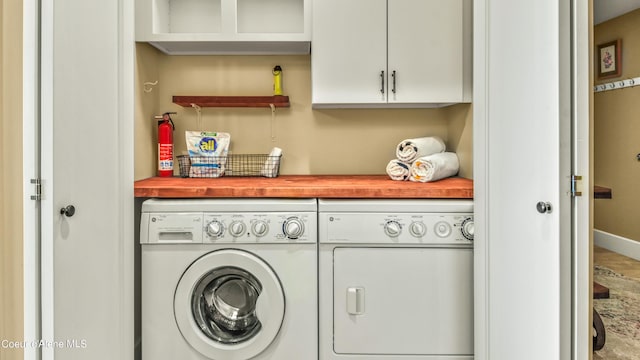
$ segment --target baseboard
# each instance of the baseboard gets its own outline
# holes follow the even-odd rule
[[[598,246],[634,259],[640,261],[640,242],[602,231],[594,229],[593,233],[594,241],[594,245]]]

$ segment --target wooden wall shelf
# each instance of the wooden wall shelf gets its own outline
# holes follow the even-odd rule
[[[612,197],[612,190],[609,188],[601,186],[595,185],[594,188],[594,198],[597,199],[611,199]]]
[[[281,96],[173,96],[173,103],[177,104],[184,107],[189,107],[193,104],[203,107],[265,107],[269,108],[272,103],[276,107],[290,107],[289,97],[280,95]]]

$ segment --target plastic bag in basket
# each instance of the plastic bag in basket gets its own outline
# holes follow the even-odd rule
[[[219,177],[224,174],[230,138],[230,134],[218,132],[192,131],[186,131],[185,134],[188,152],[191,160],[190,177]]]

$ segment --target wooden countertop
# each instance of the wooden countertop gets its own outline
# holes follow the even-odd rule
[[[421,183],[405,181],[394,181],[385,175],[282,175],[276,178],[241,177],[202,178],[156,177],[135,181],[134,186],[135,197],[179,198],[210,198],[233,197],[294,198],[459,198],[473,198],[473,180],[455,177],[428,183]]]

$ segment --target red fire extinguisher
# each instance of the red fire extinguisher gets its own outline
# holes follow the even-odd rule
[[[158,122],[158,175],[161,177],[169,177],[173,176],[173,152],[174,148],[173,141],[173,133],[175,126],[169,114],[175,114],[175,112],[168,112],[160,116],[156,116],[157,119],[161,119]]]

